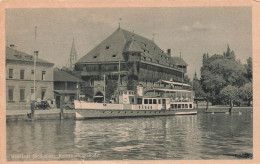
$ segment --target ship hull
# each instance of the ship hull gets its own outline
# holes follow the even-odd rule
[[[82,119],[101,118],[109,118],[128,117],[142,117],[161,116],[182,115],[195,115],[197,114],[197,110],[193,109],[187,109],[169,110],[107,110],[89,109],[76,109],[76,118],[78,119]]]

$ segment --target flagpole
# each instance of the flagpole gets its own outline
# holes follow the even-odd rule
[[[36,47],[36,38],[37,30],[37,26],[35,26],[35,38],[34,53],[34,101],[36,101],[36,54],[37,56]]]

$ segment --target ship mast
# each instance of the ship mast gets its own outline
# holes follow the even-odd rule
[[[118,77],[119,75],[118,80],[118,88],[120,84],[120,79],[121,81],[120,76],[120,59],[119,61],[119,70]]]
[[[106,101],[106,75],[104,73],[104,104]]]

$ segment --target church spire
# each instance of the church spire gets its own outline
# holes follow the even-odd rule
[[[74,37],[73,40],[71,49],[70,56],[69,67],[72,69],[74,69],[74,66],[77,60],[77,50],[76,52]]]

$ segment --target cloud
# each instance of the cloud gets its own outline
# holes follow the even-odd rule
[[[187,26],[182,26],[181,29],[182,31],[186,31],[187,32],[191,31],[191,28]]]
[[[199,22],[200,21],[197,21],[193,22],[193,24],[189,26],[185,25],[184,25],[179,29],[184,32],[199,31],[215,30],[217,28],[216,25],[212,24],[208,25],[205,25]]]
[[[197,30],[198,31],[202,31],[207,30],[206,26],[205,26],[199,22],[197,21],[193,23],[192,28],[192,29],[196,31]]]

